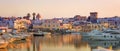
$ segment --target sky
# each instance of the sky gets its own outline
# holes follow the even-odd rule
[[[98,17],[109,17],[116,16],[120,16],[120,0],[0,0],[0,16],[7,16],[5,17],[12,16],[24,16],[28,13],[32,13],[31,14],[34,12],[37,13],[41,13],[39,14],[43,17],[41,18],[53,18],[57,17],[55,18],[60,17],[72,17],[76,15],[87,16],[89,16],[89,13],[92,12],[98,12]]]

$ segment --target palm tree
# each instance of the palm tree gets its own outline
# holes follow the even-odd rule
[[[31,14],[33,15],[33,20],[35,20],[35,17],[36,13]]]

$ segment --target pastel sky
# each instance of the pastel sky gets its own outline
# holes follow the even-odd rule
[[[89,12],[98,12],[98,17],[104,17],[117,16],[115,15],[120,16],[120,0],[0,0],[0,16],[24,16],[28,13],[34,13],[32,12],[40,13],[43,18],[47,18],[62,17],[73,17],[74,15],[89,16]]]

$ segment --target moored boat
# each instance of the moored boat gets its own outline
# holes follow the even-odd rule
[[[4,40],[1,36],[0,39],[0,48],[6,48],[8,44],[8,41]]]
[[[113,34],[109,32],[104,31],[106,32],[95,30],[94,30],[90,32],[81,36],[88,38],[90,40],[118,40],[118,38],[120,35],[120,34]]]
[[[9,42],[13,42],[15,40],[11,34],[10,33],[6,33],[2,35],[3,38]]]
[[[41,36],[50,35],[52,33],[48,32],[45,32],[39,31],[32,34],[35,36]]]

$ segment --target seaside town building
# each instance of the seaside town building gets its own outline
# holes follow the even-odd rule
[[[46,20],[41,20],[42,23],[39,25],[33,25],[34,28],[39,28],[52,29],[71,29],[72,27],[72,25],[68,24],[61,23],[63,22],[61,20],[51,19],[44,19]],[[41,22],[39,21],[38,21],[36,22]]]
[[[97,23],[98,13],[96,12],[90,12],[90,15],[87,20],[88,22]]]
[[[30,20],[22,19],[18,19],[14,21],[14,28],[17,29],[28,29],[28,28],[31,23],[31,21]]]
[[[104,28],[108,29],[109,28],[120,28],[120,17],[117,16],[113,17],[102,18],[98,18],[98,13],[96,12],[90,12],[90,16],[88,18],[85,16],[75,15],[74,17],[66,18],[60,18],[46,19],[40,19],[42,18],[40,14],[38,13],[39,14],[34,13],[32,14],[33,18],[32,16],[33,19],[30,19],[31,16],[29,12],[26,16],[22,17],[24,18],[20,17],[0,17],[0,29],[21,29],[21,28],[25,29],[29,29],[29,28],[32,24],[33,29],[37,29],[41,28],[46,29],[68,29],[78,31],[83,31],[85,32],[90,31],[95,29],[100,30],[102,30]]]
[[[100,24],[88,22],[79,22],[79,24],[73,26],[73,30],[75,31],[88,32],[89,32],[96,29],[96,30],[100,30],[100,31],[104,28],[108,28],[108,24]]]
[[[115,16],[115,17],[102,18],[100,18],[98,19],[99,23],[108,23],[110,29],[111,28],[119,28],[120,24],[120,17]]]

